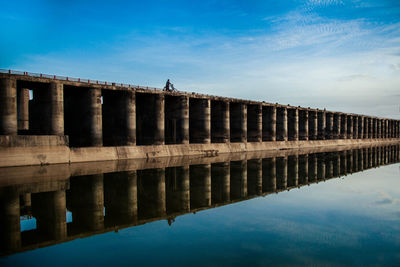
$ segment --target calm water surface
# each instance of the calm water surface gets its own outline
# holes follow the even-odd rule
[[[23,183],[11,184],[9,180],[0,187],[1,199],[2,254],[0,264],[5,266],[32,265],[36,266],[49,265],[195,265],[273,265],[372,266],[377,265],[400,266],[400,178],[399,145],[384,147],[373,147],[346,151],[305,154],[292,153],[282,154],[272,157],[248,157],[222,162],[213,162],[206,164],[186,164],[181,166],[151,169],[128,170],[116,172],[90,170],[80,171],[82,175],[53,179],[43,178],[49,171],[30,170],[34,175]],[[20,172],[16,171],[9,176],[15,176]]]

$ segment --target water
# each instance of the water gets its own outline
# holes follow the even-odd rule
[[[1,265],[127,265],[287,265],[312,265],[333,266],[350,265],[367,266],[382,265],[395,266],[400,264],[400,183],[399,144],[391,146],[313,153],[286,151],[231,155],[209,158],[159,159],[150,162],[138,161],[111,162],[2,169],[0,176],[1,218]]]

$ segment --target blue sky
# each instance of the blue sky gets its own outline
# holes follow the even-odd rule
[[[388,117],[400,119],[400,2],[380,0],[353,1],[341,0],[269,1],[231,1],[223,0],[183,1],[19,1],[2,1],[0,12],[0,68],[62,75],[161,87],[169,77],[179,90],[188,91],[305,106]]]

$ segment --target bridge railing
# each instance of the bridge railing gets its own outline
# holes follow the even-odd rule
[[[25,76],[41,78],[57,80],[68,81],[85,83],[102,85],[109,86],[115,86],[136,89],[140,89],[158,91],[162,91],[162,89],[158,88],[145,86],[135,85],[120,83],[111,82],[95,80],[85,79],[65,76],[55,75],[44,74],[40,73],[26,72],[18,71],[14,70],[0,69],[0,73],[5,73],[9,74]]]

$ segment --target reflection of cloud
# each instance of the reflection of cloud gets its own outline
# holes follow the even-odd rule
[[[400,199],[398,199],[394,198],[387,193],[383,191],[379,191],[378,193],[380,194],[381,199],[375,202],[376,205],[385,205],[394,204],[392,205],[400,204]]]

